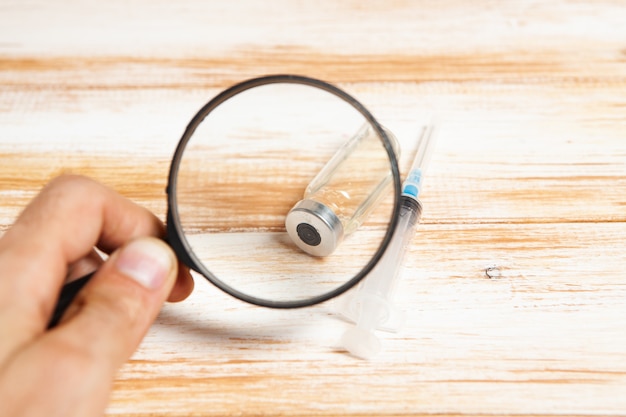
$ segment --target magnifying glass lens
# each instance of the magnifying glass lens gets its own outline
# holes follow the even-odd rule
[[[245,86],[222,97],[212,104],[205,106],[190,124],[177,150],[170,175],[169,197],[171,225],[196,270],[230,294],[256,304],[278,307],[296,307],[315,303],[345,290],[363,276],[382,252],[394,216],[399,185],[396,159],[388,153],[393,143],[363,108],[331,90],[320,88],[313,83],[271,82]]]

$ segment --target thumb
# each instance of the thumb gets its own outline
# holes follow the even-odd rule
[[[154,319],[173,286],[177,273],[177,261],[171,249],[163,242],[155,238],[142,238],[132,241],[114,252],[77,296],[57,327],[47,332],[15,355],[10,363],[3,366],[0,382],[0,393],[5,394],[0,402],[0,415],[26,415],[71,416],[101,415],[106,405],[112,381],[118,369],[131,356]],[[27,383],[17,383],[13,381],[30,381]]]
[[[112,374],[132,355],[155,318],[174,285],[177,274],[177,262],[174,253],[163,241],[150,237],[135,239],[115,252],[99,269],[92,279],[79,294],[67,311],[60,324],[52,333],[58,332],[56,336],[76,347],[81,346],[104,363]]]

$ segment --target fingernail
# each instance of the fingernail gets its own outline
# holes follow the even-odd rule
[[[156,289],[161,287],[166,280],[174,262],[169,250],[165,245],[153,239],[147,238],[133,241],[123,248],[119,254],[115,262],[116,268],[122,273],[128,276],[146,288],[151,289]]]

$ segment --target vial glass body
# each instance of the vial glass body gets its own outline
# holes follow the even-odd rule
[[[392,179],[389,158],[381,140],[369,124],[364,124],[333,156],[306,188],[303,198],[288,214],[286,222],[287,230],[292,239],[303,250],[314,255],[323,256],[331,253],[344,237],[352,233],[362,224],[384,195],[390,190]],[[398,156],[399,147],[395,136],[384,128],[395,152]]]

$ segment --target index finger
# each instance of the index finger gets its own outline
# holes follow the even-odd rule
[[[162,222],[150,212],[95,181],[79,176],[61,176],[50,182],[26,208],[13,225],[0,240],[0,271],[4,272],[0,280],[0,340],[6,341],[24,337],[28,338],[44,329],[56,301],[56,297],[67,272],[67,265],[88,255],[95,245],[105,251],[111,251],[133,238],[144,236],[163,236],[164,230]],[[0,359],[2,355],[3,345],[0,349]]]

